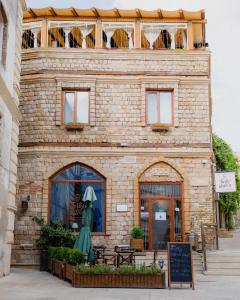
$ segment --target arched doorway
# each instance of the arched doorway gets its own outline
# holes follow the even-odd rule
[[[159,162],[147,169],[139,178],[139,224],[144,230],[144,246],[146,250],[166,250],[168,242],[178,241],[177,242],[183,241],[184,237],[184,229],[183,222],[184,216],[183,193],[183,179],[171,166],[163,162]]]
[[[49,221],[52,222],[58,220],[64,223],[69,228],[77,224],[78,230],[80,230],[82,223],[83,204],[82,199],[85,191],[88,186],[92,186],[98,199],[93,204],[93,221],[91,227],[91,232],[101,233],[105,232],[105,210],[106,180],[103,176],[93,169],[83,164],[78,163],[74,163],[62,169],[49,178]]]

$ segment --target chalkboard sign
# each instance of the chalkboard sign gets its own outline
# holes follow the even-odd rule
[[[169,243],[168,244],[168,283],[169,287],[171,287],[171,283],[189,283],[192,288],[194,289],[193,269],[192,266],[192,258],[191,245],[190,243],[178,242],[171,242]]]

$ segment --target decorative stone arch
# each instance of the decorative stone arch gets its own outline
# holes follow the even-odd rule
[[[111,178],[107,171],[100,166],[94,162],[94,166],[92,166],[91,162],[88,161],[90,160],[71,158],[66,158],[64,159],[59,159],[59,162],[57,163],[45,173],[43,181],[43,193],[42,212],[42,216],[45,220],[47,223],[48,219],[48,215],[50,210],[50,202],[49,204],[50,196],[50,187],[49,180],[55,175],[62,170],[74,164],[82,164],[94,170],[104,177],[106,181],[106,203],[105,201],[106,209],[106,233],[109,233],[111,228],[110,229],[111,223],[111,207],[112,189],[112,185]]]
[[[189,181],[187,176],[185,170],[184,170],[176,164],[170,160],[162,157],[159,157],[159,158],[152,161],[143,166],[137,174],[134,180],[134,226],[139,226],[139,218],[140,204],[139,183],[140,185],[142,175],[150,169],[155,166],[159,164],[163,164],[174,170],[179,177],[177,181],[175,182],[179,181],[182,182],[183,203],[184,215],[183,224],[184,228],[189,225],[190,221],[190,212],[189,185]],[[164,182],[169,181],[167,177],[165,176],[159,176],[158,178],[153,181],[158,182]]]

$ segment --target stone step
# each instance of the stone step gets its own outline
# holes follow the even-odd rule
[[[230,269],[225,270],[221,269],[215,269],[211,270],[207,269],[209,270],[203,272],[204,275],[217,275],[221,276],[219,275],[226,276],[240,276],[240,269],[234,269],[230,270]]]
[[[209,262],[208,260],[207,265],[207,266],[209,270],[212,269],[240,269],[240,262],[236,263],[237,262]]]
[[[217,263],[215,262],[224,263],[240,263],[240,257],[232,257],[224,256],[218,257],[220,256],[212,257],[208,257],[207,255],[207,262],[210,263]]]

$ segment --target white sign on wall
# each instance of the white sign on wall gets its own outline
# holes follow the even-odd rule
[[[166,212],[155,212],[155,220],[157,220],[166,221]]]
[[[215,191],[220,193],[229,192],[235,192],[236,190],[236,184],[235,173],[233,172],[219,172],[215,173]]]
[[[128,205],[126,204],[117,204],[117,212],[124,212],[128,211]]]

